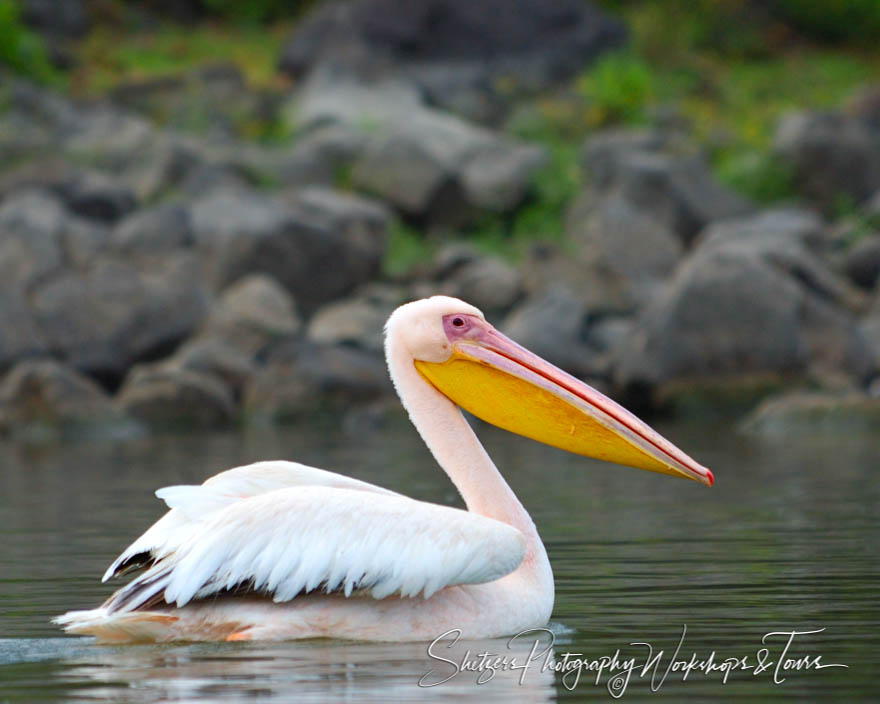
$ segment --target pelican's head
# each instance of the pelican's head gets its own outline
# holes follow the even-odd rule
[[[530,352],[496,330],[477,308],[455,298],[437,296],[400,306],[391,316],[386,327],[387,339],[404,346],[420,374],[437,390],[459,406],[483,420],[510,431],[574,453],[657,472],[695,480],[710,486],[714,481],[712,473],[617,403],[585,383]]]

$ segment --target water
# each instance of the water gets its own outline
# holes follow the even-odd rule
[[[603,656],[645,660],[646,642],[663,652],[651,691],[651,675],[636,668],[622,692],[624,700],[815,700],[825,698],[852,701],[874,697],[880,611],[877,598],[880,489],[876,480],[880,447],[875,437],[800,437],[769,441],[746,438],[723,426],[668,425],[659,429],[716,472],[715,488],[578,458],[481,425],[479,431],[490,453],[534,517],[548,548],[556,577],[557,599],[553,619],[553,656],[558,666],[566,653],[581,653],[593,663]],[[33,701],[404,701],[435,697],[472,701],[502,698],[510,702],[599,698],[610,701],[608,672],[585,671],[554,674],[539,657],[526,669],[499,670],[487,684],[476,684],[479,673],[461,671],[427,654],[425,644],[378,644],[329,641],[108,647],[61,634],[47,621],[64,610],[97,605],[110,590],[98,580],[107,564],[163,510],[151,491],[164,485],[199,481],[223,468],[260,459],[285,457],[343,472],[430,501],[457,504],[457,496],[404,419],[394,417],[376,432],[340,431],[325,425],[241,434],[172,436],[115,443],[31,447],[0,444],[0,702]],[[763,647],[761,637],[772,631],[825,631],[795,637],[788,657],[821,656],[820,664],[844,664],[849,667],[779,672],[774,684],[774,665],[756,675],[753,669],[711,674],[671,672],[661,680],[686,627],[677,660],[744,657],[753,666],[760,648],[768,647],[766,662],[777,662],[787,637],[775,636]],[[505,639],[434,651],[458,663],[486,650],[528,661],[534,637],[510,647]],[[444,683],[424,690],[416,683],[432,668]]]

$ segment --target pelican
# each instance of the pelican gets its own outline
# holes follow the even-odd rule
[[[220,473],[197,486],[171,486],[155,492],[170,509],[110,565],[104,580],[138,569],[142,572],[95,609],[70,612],[54,620],[71,633],[92,634],[104,642],[289,639],[320,637],[382,641],[431,641],[454,627],[467,639],[501,637],[547,624],[554,604],[554,581],[548,557],[533,521],[486,453],[460,409],[502,428],[567,451],[713,485],[713,474],[613,400],[520,346],[488,324],[479,309],[454,298],[437,296],[402,305],[392,313],[385,327],[385,351],[389,372],[401,401],[428,448],[458,490],[468,510],[425,503],[350,477],[286,461],[260,462]]]

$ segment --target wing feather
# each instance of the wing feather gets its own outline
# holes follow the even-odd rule
[[[347,596],[367,589],[376,600],[396,593],[410,598],[422,593],[426,598],[446,586],[494,581],[518,567],[525,552],[525,538],[518,530],[502,522],[457,509],[417,501],[390,492],[366,494],[363,490],[328,486],[303,486],[278,489],[236,501],[189,524],[175,548],[161,555],[150,569],[114,594],[106,604],[111,610],[133,610],[146,605],[164,602],[181,607],[191,601],[217,595],[244,583],[280,603],[320,588],[328,592],[342,590]]]
[[[133,568],[152,563],[160,556],[174,550],[187,526],[240,500],[283,488],[298,486],[323,486],[356,489],[389,495],[398,495],[378,486],[324,470],[288,461],[264,461],[230,469],[209,478],[201,485],[186,485],[167,487],[157,490],[156,494],[171,509],[133,543],[112,563],[103,576],[104,582]]]

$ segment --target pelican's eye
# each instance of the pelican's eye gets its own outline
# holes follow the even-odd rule
[[[461,328],[465,325],[465,321],[460,317],[455,317],[452,321],[452,325],[455,327]]]

